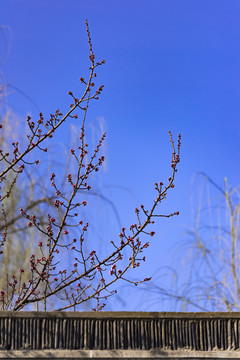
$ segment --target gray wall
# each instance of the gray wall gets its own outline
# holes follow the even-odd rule
[[[151,357],[158,358],[240,358],[240,313],[167,313],[125,312],[0,312],[0,358],[24,358],[52,357],[63,358],[109,358],[113,357],[128,358],[147,358]]]

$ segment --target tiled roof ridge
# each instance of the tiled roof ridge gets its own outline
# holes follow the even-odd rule
[[[150,350],[159,349],[172,351],[177,350],[208,351],[238,351],[240,347],[240,313],[220,313],[209,312],[201,313],[131,312],[0,312],[0,350],[42,350],[46,349],[89,350]]]

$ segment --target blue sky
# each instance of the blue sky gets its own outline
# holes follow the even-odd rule
[[[107,130],[107,167],[96,187],[113,201],[118,210],[122,225],[128,226],[134,221],[134,208],[142,203],[150,206],[155,195],[153,184],[157,181],[166,181],[170,174],[171,148],[167,130],[171,130],[176,140],[179,131],[182,135],[181,160],[175,186],[163,207],[163,212],[180,211],[180,216],[169,219],[162,219],[155,228],[157,234],[146,253],[147,261],[138,275],[149,276],[162,266],[171,264],[171,252],[177,242],[182,239],[184,230],[191,225],[191,205],[192,181],[198,172],[204,171],[222,187],[225,176],[233,186],[239,184],[239,172],[240,58],[240,27],[239,22],[240,4],[239,0],[114,0],[67,0],[24,0],[0,0],[0,23],[11,28],[11,44],[8,56],[0,66],[6,82],[28,95],[45,115],[59,108],[65,110],[69,103],[68,90],[77,93],[80,89],[79,77],[87,74],[88,62],[88,46],[84,20],[88,19],[95,55],[99,60],[105,59],[106,63],[99,71],[98,81],[106,86],[99,102],[93,104],[87,120],[93,124],[103,123]],[[12,88],[8,98],[9,106],[23,119],[29,113],[36,115],[38,111],[31,101]],[[108,304],[110,310],[137,310],[136,289],[129,289],[129,301]],[[119,230],[113,215],[107,215],[112,219],[111,232]],[[66,129],[58,133],[58,141],[64,142]],[[154,310],[165,310],[160,299]],[[1,61],[6,51],[3,42],[0,48]],[[5,36],[8,44],[7,30]]]

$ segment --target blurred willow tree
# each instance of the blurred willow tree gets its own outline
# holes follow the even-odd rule
[[[181,311],[240,311],[240,194],[239,187],[230,187],[226,177],[222,188],[204,173],[200,173],[197,177],[197,186],[192,196],[193,227],[184,232],[183,240],[178,243],[171,266],[159,269],[153,276],[153,283],[145,285],[145,289],[152,294],[150,301],[152,305],[159,304],[163,305],[167,304],[168,310]],[[159,283],[164,278],[164,284]]]

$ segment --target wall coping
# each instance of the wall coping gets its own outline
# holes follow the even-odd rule
[[[91,311],[87,312],[69,311],[20,311],[0,311],[0,318],[47,318],[71,318],[94,319],[131,319],[129,318],[138,319],[199,319],[240,319],[240,312],[154,312],[128,311],[124,312],[104,311],[99,312]]]

